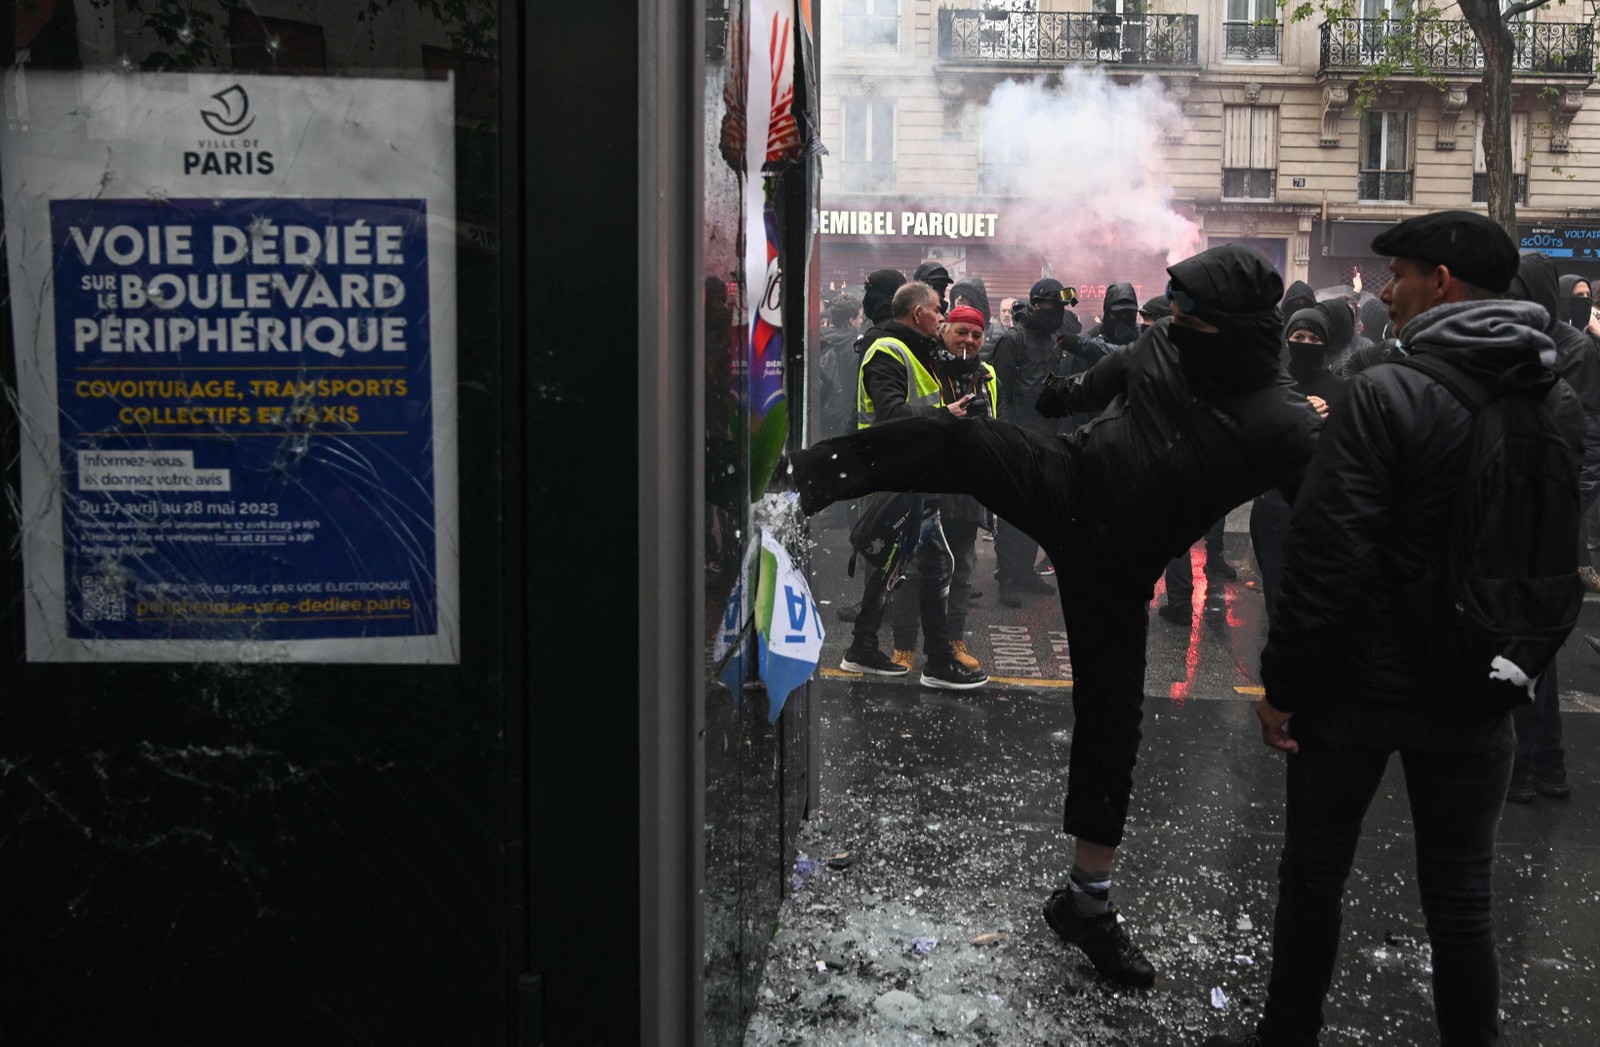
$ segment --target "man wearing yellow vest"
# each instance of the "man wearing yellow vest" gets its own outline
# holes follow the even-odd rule
[[[863,429],[901,419],[945,415],[965,418],[974,394],[945,405],[935,373],[943,345],[937,334],[941,318],[938,292],[927,284],[914,281],[899,287],[891,302],[891,319],[878,326],[864,352],[858,378],[857,402],[858,426]],[[920,682],[930,688],[965,690],[982,686],[988,679],[985,673],[967,668],[957,661],[949,631],[946,602],[949,597],[953,559],[936,510],[924,514],[921,538],[914,556],[926,659]],[[855,621],[852,643],[839,666],[845,670],[885,676],[906,675],[912,666],[884,656],[877,643],[887,594],[887,575],[870,567],[861,609]]]

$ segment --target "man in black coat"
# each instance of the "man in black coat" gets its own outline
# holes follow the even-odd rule
[[[1289,1047],[1316,1044],[1339,949],[1342,895],[1357,850],[1363,816],[1381,784],[1390,753],[1400,752],[1415,829],[1418,883],[1432,947],[1433,997],[1443,1043],[1464,1047],[1497,1042],[1499,985],[1490,886],[1497,825],[1509,778],[1514,744],[1510,713],[1435,704],[1426,697],[1429,681],[1448,670],[1427,664],[1416,624],[1401,611],[1401,585],[1433,569],[1446,543],[1473,414],[1447,387],[1417,368],[1391,364],[1365,369],[1348,383],[1325,431],[1294,507],[1279,597],[1260,664],[1266,697],[1256,705],[1264,742],[1288,755],[1285,830],[1267,999],[1258,1029],[1241,1037],[1212,1036],[1205,1047]],[[1398,336],[1413,356],[1433,355],[1490,387],[1512,372],[1538,375],[1555,362],[1543,307],[1502,297],[1518,269],[1518,250],[1504,230],[1480,213],[1447,211],[1407,219],[1373,240],[1372,253],[1390,256],[1390,280],[1381,293]],[[1582,447],[1581,410],[1569,387],[1557,386],[1558,414],[1574,452]]]
[[[804,512],[815,513],[833,501],[885,489],[967,493],[1041,543],[1056,565],[1074,672],[1074,728],[1063,826],[1077,841],[1069,884],[1051,895],[1044,913],[1057,934],[1084,949],[1102,976],[1123,984],[1150,985],[1155,971],[1124,932],[1108,895],[1117,848],[1122,841],[1140,738],[1148,606],[1155,581],[1175,553],[1188,546],[1227,510],[1270,488],[1297,489],[1321,422],[1315,410],[1290,385],[1279,364],[1281,276],[1254,251],[1231,245],[1209,250],[1170,267],[1172,316],[1156,323],[1131,345],[1069,380],[1045,387],[1036,406],[1046,417],[1103,407],[1097,418],[1066,437],[989,418],[916,417],[823,442],[793,455],[791,473]]]
[[[1042,278],[1032,286],[1027,308],[1015,307],[1013,329],[998,340],[990,359],[998,376],[1001,399],[999,416],[1041,435],[1063,432],[1060,418],[1042,416],[1034,406],[1048,378],[1071,364],[1064,351],[1063,338],[1077,336],[1082,326],[1066,304],[1076,301],[1075,293],[1053,278]],[[1039,545],[1026,531],[1001,515],[996,523],[995,544],[999,598],[1006,607],[1021,607],[1023,593],[1050,595],[1053,588],[1034,572]]]
[[[1559,298],[1560,280],[1552,259],[1541,253],[1523,254],[1507,295],[1542,306],[1550,316],[1543,330],[1555,344],[1556,358],[1554,369],[1572,388],[1582,405],[1584,418],[1584,452],[1579,477],[1580,518],[1588,513],[1600,491],[1600,349],[1587,334],[1564,321],[1567,303]],[[1507,798],[1508,802],[1531,803],[1540,795],[1564,801],[1570,797],[1563,752],[1557,665],[1552,663],[1539,678],[1532,702],[1513,711],[1517,746]],[[1578,557],[1580,565],[1589,563],[1585,537],[1580,527]],[[1592,589],[1593,567],[1583,581]]]

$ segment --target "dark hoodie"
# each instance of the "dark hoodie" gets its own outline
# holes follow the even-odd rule
[[[1565,300],[1562,282],[1569,279],[1575,284],[1580,278],[1558,278],[1554,263],[1542,253],[1527,253],[1520,258],[1518,271],[1507,291],[1507,297],[1540,305],[1549,317],[1543,329],[1555,344],[1556,361],[1554,369],[1577,393],[1585,414],[1585,447],[1580,479],[1581,490],[1586,494],[1600,489],[1600,349],[1589,335],[1561,319],[1561,310]]]
[[[1361,328],[1361,334],[1374,344],[1381,342],[1388,334],[1388,314],[1387,307],[1377,296],[1367,296],[1362,299],[1359,308],[1359,316]]]
[[[1346,380],[1329,372],[1327,368],[1327,345],[1330,335],[1327,312],[1321,307],[1297,311],[1289,320],[1284,329],[1286,362],[1286,368],[1296,387],[1303,395],[1318,396],[1331,405],[1335,404]],[[1323,340],[1323,345],[1289,341],[1289,336],[1299,330],[1309,330]]]
[[[1065,412],[1099,409],[1099,416],[1067,438],[1081,460],[1080,511],[1104,546],[1108,570],[1148,592],[1172,558],[1190,546],[1226,513],[1272,487],[1297,490],[1322,420],[1280,369],[1281,327],[1275,304],[1281,299],[1282,280],[1262,257],[1234,244],[1201,253],[1168,269],[1176,285],[1196,300],[1195,314],[1222,328],[1220,352],[1238,363],[1225,367],[1227,380],[1193,382],[1172,337],[1173,319],[1159,320],[1126,349],[1109,355],[1084,374],[1053,386],[1050,407]]]
[[[952,279],[948,271],[941,263],[930,261],[919,265],[913,273],[912,280],[927,283],[937,291],[940,297],[940,311],[945,312],[948,307],[948,301],[946,297],[946,290],[952,283]]]
[[[1472,413],[1448,389],[1417,368],[1383,366],[1363,371],[1349,383],[1326,429],[1295,506],[1294,523],[1285,544],[1286,565],[1260,669],[1270,702],[1281,711],[1301,711],[1329,701],[1411,706],[1422,692],[1414,636],[1399,608],[1397,580],[1419,577],[1434,566],[1446,539]],[[1547,319],[1542,309],[1528,303],[1501,299],[1445,303],[1414,317],[1399,334],[1415,355],[1434,354],[1490,385],[1515,367],[1534,368],[1555,355],[1553,343],[1541,330]],[[1571,390],[1560,384],[1559,417],[1575,448],[1581,445],[1582,410]]]
[[[1338,374],[1357,347],[1354,343],[1357,337],[1355,316],[1348,303],[1341,299],[1334,298],[1318,303],[1316,307],[1324,312],[1328,319],[1329,332],[1328,357],[1328,368]]]
[[[1574,299],[1573,290],[1580,281],[1589,287],[1590,293],[1586,300],[1591,311],[1593,284],[1587,278],[1573,273],[1559,278],[1559,299],[1561,312],[1559,317],[1580,330],[1586,330],[1590,319],[1590,314],[1579,309],[1580,315],[1575,315],[1573,308]]]
[[[1316,295],[1310,285],[1303,281],[1296,281],[1290,285],[1282,300],[1282,311],[1285,316],[1289,316],[1303,309],[1314,307],[1317,303]]]
[[[877,324],[889,320],[892,314],[892,297],[899,287],[908,282],[902,272],[890,269],[880,269],[869,275],[864,284],[864,292],[862,302],[863,311],[870,324]]]

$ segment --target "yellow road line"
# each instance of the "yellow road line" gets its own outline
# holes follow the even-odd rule
[[[1070,680],[989,676],[989,682],[1013,685],[1052,688],[1072,688],[1074,682]],[[864,679],[866,674],[851,672],[835,668],[818,668],[818,676],[834,679]],[[887,677],[884,679],[898,679],[901,677]]]
[[[1261,696],[1265,694],[1265,689],[1261,686],[1235,686],[1234,689],[1237,693],[1242,694],[1256,696]]]

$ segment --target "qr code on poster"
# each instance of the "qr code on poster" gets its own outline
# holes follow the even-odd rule
[[[81,580],[85,621],[123,621],[126,616],[127,604],[123,588],[119,583],[107,576],[85,575]]]

